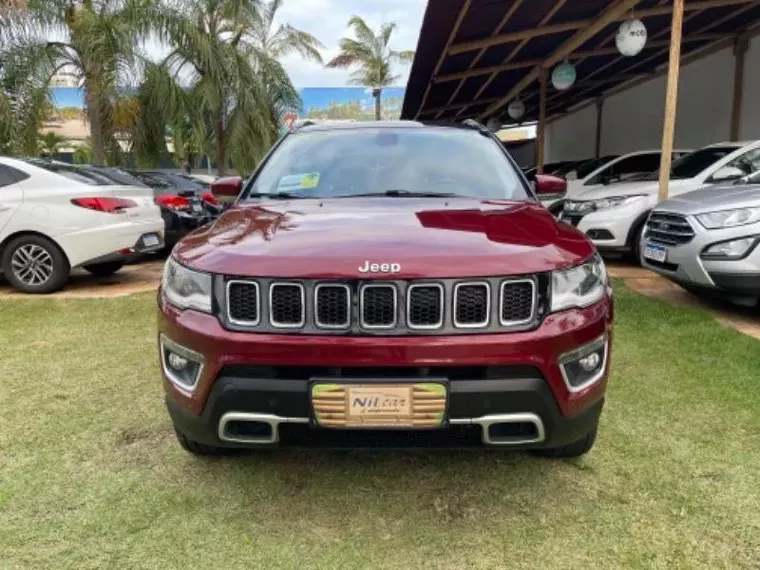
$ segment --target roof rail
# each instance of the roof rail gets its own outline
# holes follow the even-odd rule
[[[470,118],[469,118],[462,121],[462,125],[476,130],[481,134],[490,136],[490,132],[487,127],[475,120]]]
[[[305,127],[317,125],[317,122],[309,119],[307,119],[293,129],[293,132],[300,130],[300,129]]]

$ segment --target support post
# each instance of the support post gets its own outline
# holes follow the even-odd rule
[[[730,134],[730,141],[739,141],[739,136],[744,78],[745,57],[748,47],[748,41],[746,36],[739,36],[735,39],[734,50],[735,63],[734,74],[733,95]]]
[[[545,134],[546,112],[546,99],[547,77],[547,69],[542,67],[539,72],[540,94],[539,119],[537,129],[537,148],[536,173],[543,174],[545,150]]]
[[[674,0],[673,7],[671,30],[671,45],[670,45],[664,119],[659,182],[659,201],[666,200],[668,196],[676,114],[678,89],[682,27],[684,7],[684,0]]]
[[[601,145],[602,123],[603,115],[604,97],[599,95],[596,100],[596,108],[597,112],[596,119],[596,126],[595,149],[595,158],[600,158],[601,154]]]

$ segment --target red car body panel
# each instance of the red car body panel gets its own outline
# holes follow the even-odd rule
[[[230,209],[209,227],[195,232],[183,240],[173,252],[177,260],[195,269],[218,274],[286,278],[357,278],[357,268],[367,261],[399,263],[402,270],[393,276],[400,279],[425,277],[438,278],[477,277],[526,274],[566,268],[586,261],[594,252],[593,247],[580,232],[565,224],[558,224],[540,204],[528,202],[486,201],[463,198],[442,199],[430,198],[352,198],[348,199],[282,201],[256,205],[239,205]],[[384,275],[366,274],[362,278],[388,278]]]

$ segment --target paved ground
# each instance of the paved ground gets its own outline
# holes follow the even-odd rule
[[[731,326],[750,336],[760,339],[760,310],[753,310],[714,301],[709,301],[696,297],[657,275],[642,268],[620,262],[613,262],[608,264],[611,275],[616,278],[623,278],[630,288],[644,295],[659,298],[678,305],[707,308],[715,313],[718,320],[725,325]],[[143,263],[125,267],[118,274],[105,278],[95,277],[82,270],[75,271],[65,289],[53,296],[60,298],[111,298],[152,291],[157,288],[161,275],[163,260],[152,260]],[[22,298],[26,295],[11,291],[5,283],[0,281],[0,299]]]

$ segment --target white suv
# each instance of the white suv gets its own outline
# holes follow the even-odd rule
[[[641,236],[647,216],[658,201],[659,181],[659,172],[656,171],[635,181],[614,184],[586,191],[565,202],[560,219],[575,226],[588,235],[600,251],[631,253],[639,260]],[[744,142],[727,142],[708,146],[681,157],[672,164],[668,195],[674,196],[698,189],[707,184],[723,183],[740,178],[760,169],[760,141]]]
[[[73,267],[82,267],[95,275],[107,275],[119,270],[125,262],[137,254],[156,251],[163,247],[164,222],[150,189],[136,186],[121,186],[91,170],[73,167],[64,163],[34,159],[22,160],[0,157],[0,271],[12,287],[28,293],[49,293],[64,286]]]

